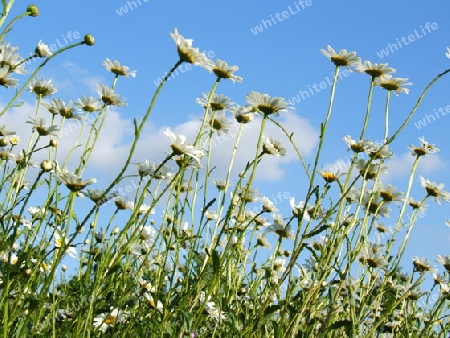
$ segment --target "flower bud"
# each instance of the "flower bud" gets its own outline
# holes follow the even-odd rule
[[[29,5],[27,8],[27,12],[29,16],[35,17],[39,15],[39,11],[37,7],[34,5]]]
[[[55,139],[51,139],[49,143],[49,146],[52,147],[57,147],[58,143],[59,142]]]
[[[51,172],[49,171],[53,170],[53,166],[54,167],[52,162],[49,160],[43,160],[40,165],[40,168],[45,172]]]
[[[93,46],[95,44],[95,40],[93,36],[89,34],[86,34],[84,37],[84,43],[89,46]]]

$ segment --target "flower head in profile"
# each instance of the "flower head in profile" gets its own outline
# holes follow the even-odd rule
[[[118,323],[122,323],[126,322],[127,317],[127,313],[116,308],[111,307],[111,311],[108,313],[102,313],[94,318],[94,322],[93,325],[95,328],[103,333],[105,333],[108,328],[112,327]]]
[[[413,257],[413,264],[415,269],[420,272],[430,272],[434,273],[438,271],[437,270],[436,268],[431,266],[429,261],[426,259],[417,257]]]
[[[59,173],[55,174],[55,178],[61,183],[65,185],[66,185],[67,188],[73,192],[78,192],[83,189],[87,186],[91,184],[98,182],[95,178],[91,178],[87,180],[84,180],[79,176],[69,172],[66,170],[64,170]]]
[[[39,79],[34,79],[32,83],[29,87],[29,92],[30,92],[34,93],[37,97],[41,97],[41,98],[49,96],[53,94],[57,91],[56,87],[51,83],[51,80]]]
[[[418,147],[413,145],[408,146],[409,150],[411,150],[411,154],[418,157],[436,153],[437,152],[441,150],[437,148],[432,144],[431,144],[426,141],[425,141],[424,137],[420,137],[419,139],[421,143],[422,144]]]
[[[283,220],[283,216],[280,214],[272,214],[273,222],[269,227],[267,231],[271,231],[278,235],[279,237],[289,239],[291,240],[295,238],[295,233],[291,230],[289,225]]]
[[[351,150],[356,153],[364,152],[366,149],[366,148],[370,141],[366,140],[362,140],[356,141],[358,140],[353,140],[350,135],[346,135],[343,139],[348,146],[349,147],[348,150]]]
[[[202,98],[197,98],[196,101],[199,104],[204,108],[208,108],[213,111],[217,111],[229,109],[233,103],[231,102],[230,98],[222,94],[219,94],[213,93],[210,99],[209,100],[209,105],[208,102],[208,94],[204,93]]]
[[[320,49],[321,53],[328,58],[337,66],[351,66],[358,65],[361,61],[360,57],[356,57],[356,52],[349,52],[345,49],[340,50],[339,53],[335,53],[337,52],[329,45],[328,44],[327,49],[328,50]]]
[[[264,140],[262,147],[263,149],[263,153],[266,154],[273,155],[278,157],[287,155],[286,154],[286,149],[282,146],[281,142],[278,141],[269,137],[265,137]]]
[[[327,183],[331,183],[337,181],[340,176],[343,174],[338,171],[339,172],[327,171],[318,171],[318,172],[322,177],[325,181]]]
[[[256,114],[252,109],[247,108],[249,107],[237,106],[239,107],[235,107],[231,110],[237,122],[241,124],[245,124],[251,122],[255,118]]]
[[[400,192],[396,191],[396,188],[389,184],[384,189],[380,189],[379,194],[383,201],[388,202],[397,202],[402,201],[402,196],[404,195]]]
[[[378,78],[381,77],[385,78],[389,78],[391,77],[390,73],[395,73],[396,71],[394,68],[386,66],[388,65],[387,63],[383,64],[373,64],[369,61],[365,61],[362,63],[357,65],[355,68],[356,71],[361,73],[365,73],[372,77],[372,79]]]
[[[386,90],[391,91],[393,91],[397,96],[401,93],[409,94],[409,89],[404,87],[412,85],[412,83],[408,82],[408,78],[377,78],[375,82],[375,85],[379,86]]]
[[[117,107],[125,105],[124,101],[120,98],[119,94],[115,94],[113,89],[102,84],[98,84],[97,87],[97,93],[98,93],[101,100],[105,105],[112,105]]]
[[[217,59],[215,63],[208,64],[205,68],[212,72],[220,79],[228,79],[232,81],[233,83],[237,81],[238,82],[242,82],[242,78],[233,74],[235,72],[240,68],[237,66],[229,66],[225,61],[218,59]]]
[[[39,135],[40,136],[57,136],[58,134],[59,129],[57,125],[46,126],[46,120],[43,118],[39,117],[35,118],[36,119],[30,118],[30,120],[26,122],[29,123],[33,125],[33,131],[36,131]]]
[[[164,134],[169,137],[171,143],[172,155],[185,155],[193,159],[199,163],[201,158],[204,156],[204,151],[194,146],[190,145],[186,143],[186,137],[183,135],[175,135],[168,127]]]
[[[16,79],[10,78],[10,77],[12,74],[7,66],[4,66],[0,68],[0,85],[6,87],[6,88],[11,87],[17,87],[18,84],[18,80]]]
[[[177,28],[175,28],[173,33],[169,33],[175,42],[177,46],[178,53],[181,61],[205,67],[213,62],[207,58],[205,54],[200,52],[198,48],[192,47],[193,39],[186,39],[180,35]]]
[[[450,193],[446,191],[443,190],[444,186],[442,183],[438,185],[437,183],[429,181],[430,180],[423,178],[425,177],[420,176],[420,182],[422,186],[426,191],[428,196],[432,196],[439,205],[441,200],[448,202],[450,202]]]
[[[380,251],[375,248],[378,248],[372,244],[374,243],[368,243],[361,251],[359,258],[360,263],[366,265],[371,268],[384,268],[388,263],[386,259],[381,255]]]
[[[40,40],[35,50],[35,55],[38,57],[47,57],[52,55],[52,53],[49,47]]]
[[[83,96],[82,97],[77,99],[76,106],[87,113],[92,113],[90,112],[98,111],[102,109],[103,105],[102,101],[93,97],[89,97]]]
[[[55,242],[55,246],[56,248],[60,248],[67,245],[68,244],[68,240],[66,239],[63,241],[61,234],[57,231],[55,231],[54,236]],[[69,246],[66,250],[66,252],[70,257],[75,258],[76,258],[77,252],[75,247],[73,246]]]
[[[436,261],[441,264],[442,264],[445,269],[450,273],[450,255],[446,256],[440,255],[438,255]]]
[[[225,117],[225,112],[223,111],[219,111],[213,112],[209,111],[206,118],[206,123],[209,127],[211,130],[215,131],[219,135],[222,133],[227,133],[229,132],[231,127],[232,127],[232,121],[229,119]]]
[[[108,58],[106,58],[102,63],[106,70],[109,71],[117,76],[121,76],[128,77],[130,76],[134,78],[136,75],[136,70],[129,71],[129,67],[128,66],[122,65],[116,60],[112,61]]]
[[[289,107],[287,102],[283,98],[277,97],[272,98],[267,94],[263,94],[256,91],[252,91],[246,96],[246,100],[253,112],[254,111],[258,111],[262,113],[266,116],[274,114],[277,117],[279,112],[285,112]]]
[[[66,104],[63,100],[59,99],[52,99],[51,103],[50,104],[44,103],[43,104],[47,109],[49,112],[55,115],[58,114],[67,119],[82,119],[82,115],[74,113],[76,109],[73,105],[72,101],[70,101]]]
[[[8,67],[9,71],[17,74],[25,74],[26,72],[24,68],[23,58],[17,53],[18,47],[11,46],[11,44],[3,41],[0,44],[0,67]]]

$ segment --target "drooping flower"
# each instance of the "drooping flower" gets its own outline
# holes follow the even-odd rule
[[[286,112],[289,106],[285,99],[278,97],[271,98],[268,94],[263,94],[256,91],[252,91],[246,96],[246,100],[250,108],[254,111],[258,111],[262,113],[266,116],[273,114],[278,117],[279,112]]]
[[[266,237],[262,234],[258,234],[257,237],[257,246],[260,246],[266,249],[270,249],[271,247],[270,243]]]
[[[356,57],[356,52],[349,52],[348,53],[346,49],[341,49],[338,54],[329,44],[326,49],[328,50],[320,49],[321,53],[328,58],[337,66],[354,66],[359,64],[361,60],[360,57]]]
[[[128,66],[122,65],[116,60],[112,61],[108,58],[106,58],[102,63],[106,70],[109,71],[117,76],[121,76],[128,77],[130,76],[134,78],[136,75],[136,70],[129,71],[129,67]]]
[[[238,82],[242,82],[242,78],[233,74],[235,72],[240,69],[239,68],[238,66],[229,66],[225,61],[218,59],[217,59],[215,63],[211,63],[206,66],[206,70],[207,69],[212,72],[220,79],[228,79],[232,81],[233,83],[237,81]]]
[[[395,73],[396,71],[395,69],[387,66],[388,65],[387,63],[383,64],[373,64],[369,61],[364,61],[363,63],[359,64],[354,68],[358,72],[365,73],[372,77],[372,79],[374,79],[380,77],[388,78],[391,76],[390,73]]]
[[[181,61],[201,66],[205,67],[213,62],[207,58],[205,54],[200,52],[198,48],[192,47],[193,39],[186,39],[180,35],[177,28],[175,28],[173,33],[169,33],[175,42],[177,46],[178,53]]]
[[[199,163],[204,154],[203,150],[200,149],[194,146],[190,145],[186,143],[186,137],[183,135],[175,135],[168,127],[164,133],[164,134],[169,137],[171,143],[172,155],[185,155],[192,158]]]
[[[409,89],[405,88],[405,86],[408,86],[413,84],[409,82],[407,82],[409,78],[377,78],[375,82],[375,85],[379,86],[386,90],[391,91],[393,91],[397,96],[401,93],[409,94]]]

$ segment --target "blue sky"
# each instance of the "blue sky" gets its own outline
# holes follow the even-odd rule
[[[398,70],[396,76],[409,78],[412,83],[410,94],[392,97],[390,111],[392,132],[402,122],[414,105],[421,92],[431,79],[450,65],[444,54],[450,43],[449,2],[378,1],[373,3],[352,0],[344,2],[336,1],[289,1],[230,1],[226,2],[194,1],[146,1],[142,0],[97,2],[84,0],[72,1],[43,1],[34,1],[41,13],[38,17],[21,19],[7,38],[26,56],[41,38],[46,44],[64,45],[69,35],[90,33],[97,39],[94,47],[83,46],[65,53],[51,63],[40,75],[51,78],[58,87],[57,97],[69,100],[84,95],[95,95],[95,83],[109,84],[113,77],[105,71],[101,63],[105,58],[116,59],[138,71],[135,79],[121,79],[116,90],[127,99],[128,105],[112,113],[107,134],[101,139],[99,152],[93,160],[92,173],[105,178],[111,177],[127,152],[132,131],[132,118],[142,116],[156,87],[154,82],[178,60],[175,45],[169,34],[176,26],[184,37],[194,39],[195,46],[241,68],[238,75],[244,78],[243,84],[221,83],[217,91],[231,97],[234,102],[244,105],[246,93],[255,90],[290,100],[301,92],[332,77],[333,65],[317,51],[330,45],[336,49],[355,50],[361,58],[376,63],[387,63]],[[430,116],[437,110],[450,104],[448,93],[449,77],[442,79],[432,88],[409,125],[392,146],[395,155],[386,181],[404,190],[412,158],[406,147],[422,136],[441,149],[440,153],[424,162],[418,171],[431,181],[442,182],[450,189],[449,171],[448,126],[450,117],[440,114],[435,123]],[[163,158],[166,145],[160,142],[162,131],[168,126],[192,136],[202,110],[194,100],[213,85],[214,77],[202,69],[195,68],[170,81],[164,88],[137,153],[136,160],[148,158],[153,161]],[[348,134],[358,137],[364,116],[369,79],[365,75],[353,73],[338,84],[335,103],[321,166],[332,165],[349,158],[342,138]],[[433,259],[436,254],[449,254],[450,230],[443,222],[450,217],[447,205],[439,206],[430,201],[428,213],[417,224],[405,257],[424,256]],[[329,87],[297,103],[293,112],[280,118],[281,122],[292,128],[309,161],[316,145],[318,128],[325,115],[329,97]],[[269,162],[259,174],[256,184],[269,197],[285,192],[299,200],[303,199],[306,178],[299,176],[300,166],[293,155],[282,160]],[[383,137],[383,112],[385,92],[377,87],[367,138],[377,141]],[[424,195],[417,179],[412,194],[419,199]],[[19,114],[6,117],[18,126],[22,121]],[[252,149],[241,149],[242,155],[254,153]],[[275,20],[271,27],[263,21]],[[288,201],[284,199],[284,210],[288,210]],[[108,182],[99,182],[100,186],[106,186]],[[404,40],[413,35],[412,42]]]

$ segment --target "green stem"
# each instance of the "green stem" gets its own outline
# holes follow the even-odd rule
[[[385,125],[384,142],[386,143],[388,136],[389,118],[389,106],[391,94],[391,90],[388,90],[387,95],[385,107]]]
[[[360,135],[360,140],[363,140],[364,135],[367,127],[370,114],[371,104],[374,85],[375,81],[374,83],[375,78],[373,76],[370,85],[368,96],[368,99],[366,113],[364,121],[363,128]]]

